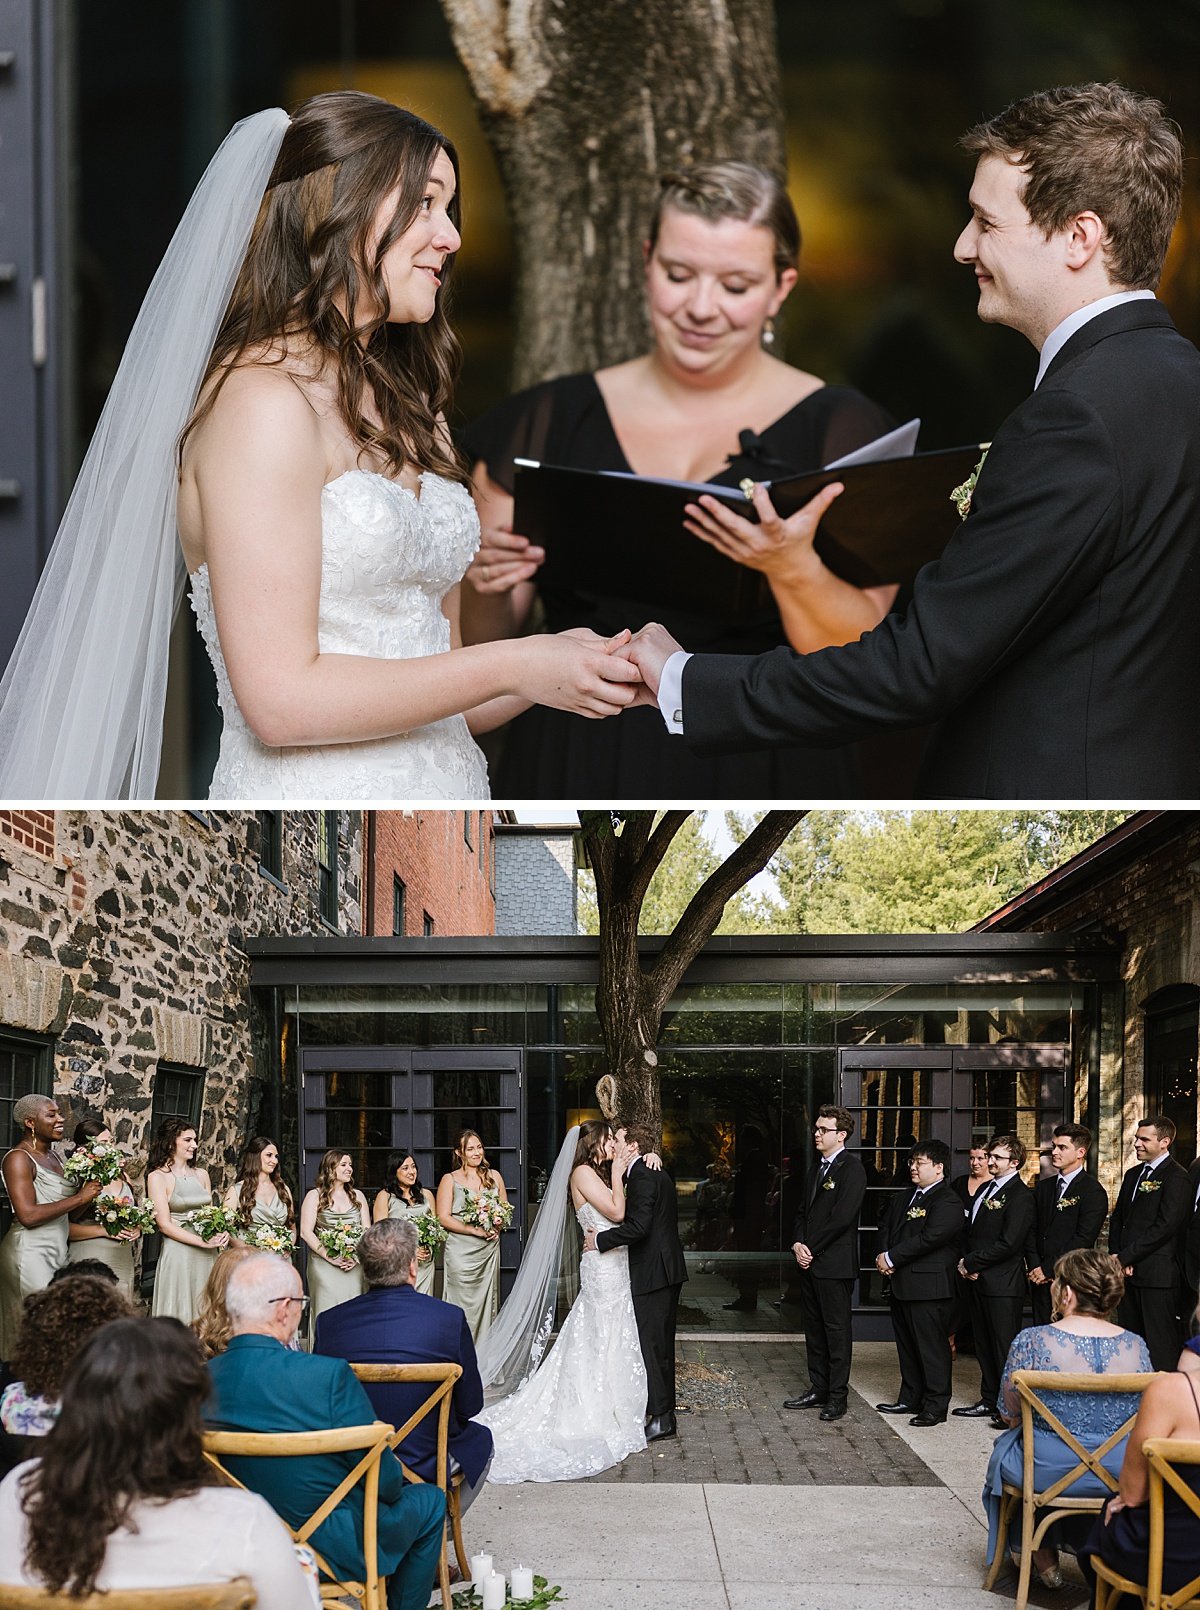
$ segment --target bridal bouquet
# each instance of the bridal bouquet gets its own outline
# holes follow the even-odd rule
[[[354,1223],[316,1230],[317,1237],[328,1257],[335,1262],[355,1258],[358,1245],[363,1233],[362,1225]]]
[[[504,1231],[510,1227],[513,1216],[512,1203],[501,1201],[497,1193],[488,1191],[476,1193],[466,1191],[457,1216],[467,1225],[484,1230]]]
[[[102,1194],[95,1201],[95,1220],[110,1238],[115,1238],[125,1231],[134,1230],[141,1234],[151,1233],[156,1227],[156,1219],[153,1206],[149,1199],[144,1198],[141,1204]]]
[[[419,1249],[434,1257],[448,1239],[448,1233],[433,1213],[425,1213],[416,1220]]]
[[[226,1212],[222,1205],[210,1204],[182,1216],[180,1222],[183,1227],[198,1235],[206,1242],[223,1233],[233,1236],[241,1236],[240,1220]]]
[[[285,1227],[251,1224],[238,1232],[239,1238],[247,1245],[255,1249],[290,1258],[293,1250],[293,1244],[290,1235]]]
[[[81,1185],[88,1182],[96,1182],[103,1186],[111,1183],[121,1175],[124,1162],[122,1151],[112,1142],[94,1142],[78,1146],[64,1164],[64,1173],[74,1184]]]

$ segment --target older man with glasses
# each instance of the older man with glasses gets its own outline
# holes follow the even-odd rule
[[[793,1251],[799,1270],[800,1298],[810,1385],[806,1392],[783,1403],[789,1409],[819,1408],[821,1421],[835,1421],[846,1414],[852,1351],[852,1296],[859,1265],[858,1238],[859,1218],[867,1186],[863,1163],[845,1148],[854,1127],[854,1118],[841,1106],[824,1105],[818,1109],[813,1131],[819,1166],[813,1170],[801,1198],[793,1229]]]
[[[988,1160],[992,1181],[977,1192],[969,1210],[966,1231],[967,1250],[958,1267],[970,1290],[976,1350],[981,1372],[980,1398],[974,1404],[952,1410],[953,1416],[989,1417],[995,1429],[1005,1429],[1008,1423],[998,1417],[997,1406],[1002,1375],[1012,1341],[1020,1329],[1027,1286],[1025,1251],[1035,1228],[1034,1194],[1019,1177],[1027,1155],[1025,1146],[1015,1134],[997,1134],[989,1143]]]
[[[225,1303],[234,1331],[226,1351],[208,1362],[214,1390],[206,1409],[206,1423],[213,1428],[227,1431],[287,1433],[369,1425],[377,1418],[370,1400],[346,1361],[289,1350],[307,1301],[296,1269],[282,1258],[264,1252],[251,1254],[230,1273]],[[385,1449],[379,1473],[378,1567],[388,1577],[387,1610],[423,1610],[431,1594],[439,1560],[446,1498],[436,1486],[407,1484],[396,1455]],[[284,1519],[296,1526],[313,1513],[358,1460],[354,1453],[278,1459],[228,1457],[228,1467],[247,1487],[263,1496]],[[341,1578],[361,1579],[365,1571],[362,1548],[363,1494],[357,1485],[315,1532],[312,1543]]]

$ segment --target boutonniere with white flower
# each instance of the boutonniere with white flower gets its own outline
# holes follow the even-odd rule
[[[1161,1187],[1161,1181],[1146,1179],[1139,1184],[1138,1189],[1139,1193],[1150,1193],[1158,1191]]]
[[[906,1217],[909,1221],[922,1219],[927,1215],[927,1209],[921,1206],[914,1206],[906,1212]]]
[[[836,1182],[831,1178],[827,1178],[822,1184],[822,1190],[831,1191],[835,1189]]]
[[[998,1211],[1006,1205],[1006,1199],[1001,1195],[989,1198],[984,1204],[985,1211]]]
[[[979,475],[985,462],[991,443],[983,444],[981,457],[969,477],[952,490],[950,497],[961,519],[965,520],[971,512],[973,495]]]
[[[1078,1204],[1078,1198],[1069,1197],[1065,1197],[1056,1202],[1056,1209],[1061,1212],[1067,1208]]]

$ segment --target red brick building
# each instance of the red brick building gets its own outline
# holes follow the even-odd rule
[[[370,936],[479,936],[495,934],[495,845],[492,811],[416,810],[366,812],[365,835],[366,893],[364,903],[364,933]]]
[[[1200,811],[1141,811],[977,925],[977,931],[1108,935],[1119,941],[1124,992],[1123,1019],[1102,1036],[1113,1048],[1101,1070],[1102,1122],[1111,1131],[1102,1138],[1101,1155],[1112,1165],[1131,1161],[1132,1132],[1140,1115],[1161,1111],[1176,1123],[1179,1135],[1173,1154],[1187,1164],[1197,1153],[1197,1063],[1200,1044]]]

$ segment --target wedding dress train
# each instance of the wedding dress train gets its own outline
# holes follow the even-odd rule
[[[428,471],[420,476],[420,494],[377,472],[349,470],[322,489],[322,560],[317,639],[321,653],[411,659],[450,650],[450,627],[440,605],[446,593],[460,580],[479,543],[478,519],[467,488]],[[214,669],[223,724],[220,752],[208,795],[213,800],[487,800],[489,791],[486,763],[461,714],[391,737],[339,744],[270,748],[262,744],[248,726],[235,700],[219,642],[206,565],[190,576],[191,602]]]
[[[646,1446],[644,1426],[647,1386],[630,1290],[627,1248],[583,1254],[580,1266],[580,1290],[555,1343],[532,1376],[510,1396],[484,1409],[476,1419],[492,1428],[496,1451],[487,1480],[496,1483],[572,1480],[597,1474]],[[610,1221],[586,1202],[575,1211],[581,1230],[611,1228]]]

